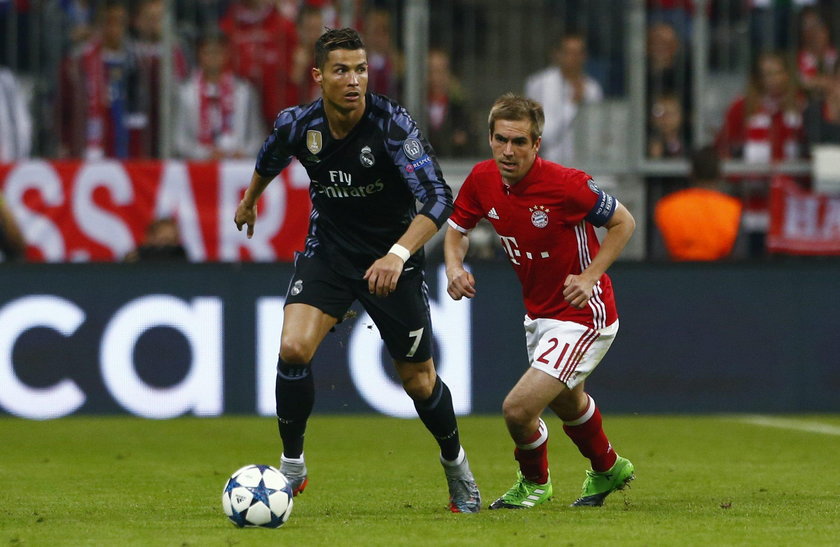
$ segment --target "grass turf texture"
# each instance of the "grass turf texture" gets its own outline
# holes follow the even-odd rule
[[[462,437],[483,496],[483,511],[476,515],[448,514],[445,481],[434,444],[417,419],[408,421],[376,416],[314,416],[307,435],[307,459],[311,484],[297,500],[290,521],[281,529],[236,529],[222,514],[219,493],[230,473],[249,462],[277,465],[279,444],[273,419],[245,417],[151,421],[121,417],[77,417],[41,422],[0,417],[0,502],[0,545],[244,545],[532,545],[836,545],[840,534],[840,481],[829,460],[840,450],[840,436],[747,424],[732,417],[606,417],[606,429],[614,445],[635,463],[637,479],[629,490],[611,495],[603,508],[569,508],[582,484],[586,462],[564,436],[557,418],[548,418],[554,500],[536,508],[517,511],[486,511],[486,506],[514,483],[515,463],[502,419],[496,415],[460,418]],[[808,416],[803,420],[840,427],[839,416]]]

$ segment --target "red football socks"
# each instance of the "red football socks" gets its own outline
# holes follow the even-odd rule
[[[574,420],[565,422],[563,427],[564,431],[577,447],[583,456],[589,459],[593,470],[597,472],[608,471],[615,463],[617,456],[602,428],[602,420],[600,412],[591,396],[588,396],[588,406],[581,416]]]
[[[517,443],[515,451],[515,458],[519,463],[520,471],[526,480],[539,484],[545,484],[548,480],[548,471],[547,448],[548,432],[545,423],[540,419],[538,428],[536,432],[522,443]]]

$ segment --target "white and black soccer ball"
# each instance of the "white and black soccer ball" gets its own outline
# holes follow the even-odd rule
[[[229,519],[238,527],[257,527],[276,528],[286,523],[293,509],[293,494],[291,486],[285,476],[276,468],[266,465],[247,465],[234,472],[225,485],[222,494],[222,507]]]

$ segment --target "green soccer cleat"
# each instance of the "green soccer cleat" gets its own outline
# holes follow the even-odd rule
[[[586,471],[587,477],[584,482],[582,490],[581,497],[570,505],[574,507],[583,506],[602,506],[606,497],[612,492],[624,489],[635,477],[633,464],[627,459],[619,456],[612,468],[605,472]]]
[[[517,482],[503,495],[489,506],[489,509],[517,509],[530,508],[543,503],[551,499],[553,494],[553,490],[550,477],[545,484],[540,484],[529,481],[523,477],[521,471],[517,471]]]

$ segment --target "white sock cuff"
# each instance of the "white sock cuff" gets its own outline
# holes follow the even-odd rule
[[[540,434],[538,439],[530,443],[526,444],[516,444],[517,448],[524,450],[532,450],[540,446],[548,440],[548,431],[547,426],[541,418],[539,420],[538,430]]]
[[[594,414],[596,407],[594,400],[589,394],[587,394],[588,402],[588,406],[583,415],[576,419],[571,421],[563,421],[564,425],[571,426],[577,426],[582,424],[588,421]]]
[[[462,464],[466,458],[465,452],[462,445],[459,450],[459,453],[455,460],[452,461],[444,459],[442,455],[440,456],[440,460],[443,465],[449,467],[454,467],[458,466]]]
[[[304,455],[302,452],[299,458],[289,458],[284,455],[286,454],[281,454],[281,462],[285,462],[293,464],[303,464],[304,462]]]

